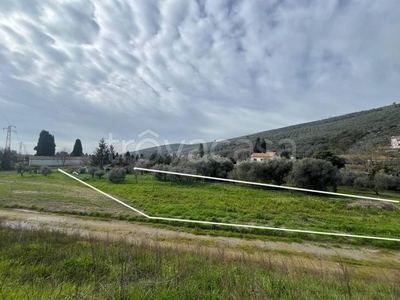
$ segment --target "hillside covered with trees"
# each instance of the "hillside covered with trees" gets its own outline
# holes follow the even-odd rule
[[[245,138],[254,140],[258,137],[272,141],[273,143],[268,150],[278,150],[285,147],[284,139],[291,139],[296,143],[297,156],[311,156],[320,151],[328,149],[338,154],[346,154],[361,143],[366,142],[374,146],[390,146],[390,136],[400,135],[400,107],[395,104],[385,107],[343,115],[313,122],[300,124],[273,130],[266,131],[230,140],[233,142]]]
[[[311,157],[324,150],[329,150],[336,154],[345,154],[355,152],[358,148],[367,143],[372,147],[389,146],[391,136],[400,135],[400,106],[394,103],[391,105],[374,109],[352,113],[312,122],[299,124],[277,129],[270,130],[221,141],[217,143],[211,142],[204,144],[204,150],[209,153],[212,148],[211,154],[227,157],[235,155],[237,159],[244,159],[249,157],[258,138],[262,140],[266,139],[266,151],[276,151],[280,153],[285,150],[291,151],[295,147],[295,154],[297,158]],[[181,150],[181,154],[186,154],[199,148],[199,144],[182,146],[175,144],[169,147],[174,151]],[[139,151],[145,155],[149,155],[157,150],[155,147]],[[167,153],[167,149],[163,147],[163,152]]]

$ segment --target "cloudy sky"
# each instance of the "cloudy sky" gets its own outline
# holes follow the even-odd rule
[[[85,152],[91,153],[101,137],[107,138],[110,132],[115,140],[139,140],[155,138],[172,142],[223,139],[390,104],[400,99],[400,1],[396,0],[242,0],[6,0],[0,0],[0,126],[16,125],[17,134],[13,135],[12,149],[19,150],[18,142],[25,142],[27,152],[32,153],[41,130],[45,129],[55,136],[58,151],[64,148],[72,150],[75,139],[81,138]],[[6,131],[2,131],[0,147],[4,147]]]

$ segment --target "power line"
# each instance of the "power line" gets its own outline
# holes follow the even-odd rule
[[[7,122],[8,124],[9,122],[7,118],[6,118],[2,111],[0,111],[0,112],[2,116]]]

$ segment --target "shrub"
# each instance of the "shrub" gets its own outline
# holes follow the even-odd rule
[[[331,186],[336,190],[337,186],[340,182],[340,171],[329,162],[324,160],[309,158],[305,158],[295,163],[291,175],[291,179],[294,184],[300,187],[308,189],[321,190],[325,190]]]
[[[79,173],[79,167],[77,166],[71,166],[69,169],[69,171],[72,175],[74,172]]]
[[[377,173],[372,177],[365,176],[357,178],[354,182],[355,187],[368,188],[370,189],[373,190],[378,196],[381,191],[389,189],[396,189],[398,184],[398,180],[395,176],[388,175],[381,171]]]
[[[285,179],[289,174],[292,170],[293,166],[293,162],[292,161],[285,158],[281,158],[283,159],[276,159],[267,161],[266,166],[267,179],[268,179],[272,180],[275,184],[280,185],[284,183],[285,183]]]
[[[341,172],[341,184],[345,186],[354,187],[356,179],[360,178],[361,177],[367,177],[367,173],[365,173],[357,171],[342,169]]]
[[[112,169],[111,169],[109,173],[108,174],[108,178],[110,182],[119,182],[124,180],[126,175],[126,169],[124,168],[116,167]]]
[[[32,172],[32,168],[29,166],[25,166],[25,172],[30,173]]]
[[[19,162],[21,163],[17,163],[15,166],[15,168],[18,174],[19,172],[22,177],[23,175],[23,174],[25,171],[26,166],[23,163]]]
[[[43,167],[40,167],[39,171],[42,175],[46,176],[52,173],[52,169],[51,168],[46,166],[41,166]]]
[[[197,173],[201,175],[206,176],[222,178],[227,178],[229,173],[233,170],[234,166],[232,162],[228,159],[218,159],[220,160],[212,159],[208,159],[210,160],[202,161],[200,162],[195,165]]]
[[[101,170],[97,169],[99,168],[93,167],[89,167],[88,170],[88,174],[92,175],[92,179],[94,177],[96,172]]]
[[[102,170],[97,170],[93,173],[92,177],[96,176],[97,177],[100,179],[101,179],[101,177],[105,175],[105,172]]]
[[[238,164],[237,164],[234,169],[230,174],[230,178],[232,178],[238,180],[248,181],[255,182],[259,179],[260,179],[260,175],[263,164],[262,164],[255,162],[243,162]]]

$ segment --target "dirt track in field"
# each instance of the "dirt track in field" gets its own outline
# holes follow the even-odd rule
[[[15,210],[0,210],[0,219],[4,226],[18,228],[55,230],[98,238],[123,239],[130,241],[144,241],[150,243],[157,243],[163,246],[189,250],[194,251],[203,250],[207,252],[217,252],[222,250],[233,257],[245,254],[256,259],[261,255],[276,262],[318,270],[325,269],[341,272],[340,259],[347,262],[350,258],[354,263],[350,267],[355,273],[372,275],[382,279],[400,280],[400,251],[390,250],[381,250],[370,247],[355,248],[354,246],[343,246],[336,248],[331,245],[308,243],[291,243],[241,239],[237,238],[206,236],[152,227],[134,223],[114,220],[108,221],[46,213],[27,210]]]

